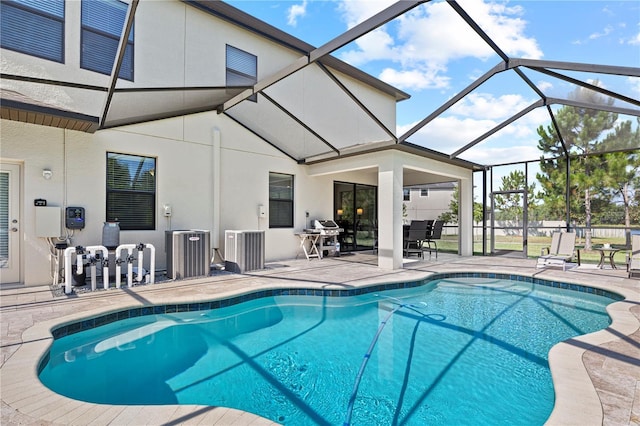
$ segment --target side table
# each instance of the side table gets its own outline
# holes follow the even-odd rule
[[[610,266],[614,269],[617,269],[617,266],[615,265],[614,258],[615,253],[619,252],[622,249],[610,247],[606,248],[602,247],[600,248],[593,248],[600,253],[600,260],[598,266],[599,269],[603,269],[606,257],[608,258]]]

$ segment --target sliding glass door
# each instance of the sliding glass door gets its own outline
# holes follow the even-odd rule
[[[341,235],[341,251],[372,250],[377,244],[377,187],[373,186],[343,182],[334,182],[334,220],[345,230]]]

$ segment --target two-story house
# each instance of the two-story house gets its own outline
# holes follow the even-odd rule
[[[211,247],[224,253],[224,230],[264,230],[266,261],[295,258],[301,248],[294,233],[305,228],[314,219],[332,219],[344,206],[336,191],[366,191],[367,213],[379,223],[379,267],[391,269],[402,268],[402,206],[404,185],[458,181],[461,197],[460,254],[471,255],[471,209],[472,167],[461,161],[452,161],[425,150],[395,143],[396,104],[409,95],[329,55],[331,50],[322,51],[220,1],[123,1],[3,0],[1,33],[2,111],[0,157],[0,250],[2,282],[33,285],[51,282],[51,257],[57,242],[65,241],[73,247],[100,244],[105,222],[119,222],[121,243],[144,243],[156,246],[156,268],[165,268],[165,230],[202,229],[211,231]],[[61,210],[59,223],[46,223],[37,210],[45,205]],[[67,207],[71,215],[81,215],[81,227],[66,222]]]

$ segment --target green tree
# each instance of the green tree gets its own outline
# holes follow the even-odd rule
[[[636,124],[636,129],[632,131],[632,121],[625,121],[617,125],[612,133],[607,136],[604,142],[609,150],[637,148],[631,152],[624,151],[609,153],[604,156],[607,172],[604,191],[608,191],[611,198],[620,198],[624,209],[624,219],[626,244],[630,246],[630,230],[632,219],[632,209],[640,183],[640,153],[638,147],[640,147],[640,117]]]
[[[544,153],[557,157],[552,160],[542,160],[540,164],[541,172],[537,176],[542,188],[542,198],[545,204],[549,204],[550,211],[557,212],[563,210],[561,206],[566,204],[566,197],[568,191],[571,205],[571,216],[585,223],[585,249],[591,249],[592,205],[594,194],[602,193],[606,171],[603,167],[601,157],[590,155],[602,151],[604,139],[613,127],[618,117],[615,113],[571,106],[565,106],[556,113],[556,121],[562,135],[562,139],[570,156],[570,187],[567,192],[566,180],[566,158],[561,141],[552,125],[545,127],[541,126],[537,129],[539,137],[538,148]],[[605,105],[613,105],[613,98],[607,98],[592,90],[579,87],[569,94],[569,98],[585,103]],[[577,207],[580,201],[581,208]]]
[[[441,214],[437,219],[442,220],[448,223],[458,223],[458,212],[459,206],[458,202],[459,196],[459,190],[457,184],[452,192],[452,196],[449,205],[449,211]],[[473,220],[476,222],[482,222],[483,216],[483,207],[482,203],[474,201],[473,206]]]
[[[497,220],[517,220],[523,216],[523,195],[518,192],[513,194],[496,194],[494,199],[495,201],[495,208],[501,212]],[[527,204],[528,210],[532,210],[534,203],[535,183],[527,185],[524,172],[520,170],[513,170],[508,175],[501,178],[501,185],[499,191],[510,191],[527,190]]]

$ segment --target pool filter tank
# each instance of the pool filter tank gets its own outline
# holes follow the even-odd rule
[[[102,234],[102,245],[110,250],[115,250],[120,244],[120,231],[119,222],[104,222]]]

